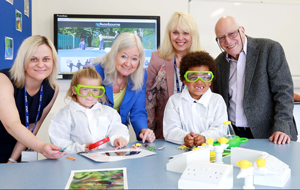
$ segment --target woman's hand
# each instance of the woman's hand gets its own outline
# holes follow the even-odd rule
[[[56,146],[56,145],[45,143],[42,148],[40,152],[42,154],[47,158],[50,159],[57,159],[61,157],[66,153],[64,152],[60,152],[58,151],[62,148]]]
[[[154,133],[153,130],[149,129],[142,129],[140,132],[139,136],[142,140],[143,144],[146,140],[150,143],[154,142],[154,141],[156,138]]]

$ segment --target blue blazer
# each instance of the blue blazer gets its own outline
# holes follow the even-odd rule
[[[147,73],[145,70],[144,75],[144,79],[142,89],[133,91],[131,89],[133,85],[132,81],[129,79],[127,87],[124,98],[120,106],[120,114],[122,122],[124,125],[128,126],[129,122],[128,117],[129,114],[130,121],[136,134],[137,138],[139,138],[138,136],[142,128],[143,129],[147,129],[148,128],[147,123],[147,113],[145,108],[146,102],[146,89]],[[111,85],[104,85],[105,89],[105,92],[108,99],[108,104],[110,107],[114,107],[113,92],[113,86]],[[105,76],[104,74],[104,70],[101,65],[102,64],[95,64],[95,69],[101,76],[104,81]]]

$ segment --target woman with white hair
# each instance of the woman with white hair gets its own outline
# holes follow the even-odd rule
[[[11,69],[4,69],[0,71],[0,88],[2,92],[0,95],[0,145],[1,149],[0,154],[0,163],[10,163],[20,161],[21,152],[28,147],[41,153],[47,158],[56,159],[65,154],[57,151],[61,148],[54,145],[45,143],[35,136],[48,113],[51,109],[57,96],[59,90],[56,78],[58,71],[58,57],[54,46],[50,40],[43,36],[36,35],[28,38],[20,45],[17,56]]]
[[[147,74],[144,69],[145,57],[145,52],[141,40],[137,35],[130,33],[122,33],[115,41],[109,53],[102,57],[96,58],[94,61],[96,70],[101,76],[103,80],[103,84],[105,87],[105,92],[108,99],[108,105],[112,107],[118,111],[122,119],[122,123],[128,126],[129,122],[129,118],[138,139],[141,138],[143,142],[147,141],[151,143],[155,140],[155,136],[152,130],[148,129],[147,124],[147,115],[145,107],[146,101],[146,95],[145,97]]]

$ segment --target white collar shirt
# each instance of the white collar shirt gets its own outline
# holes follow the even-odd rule
[[[90,109],[85,108],[79,104],[71,100],[69,104],[60,110],[54,115],[52,119],[48,130],[51,143],[63,148],[68,146],[65,152],[69,154],[74,153],[85,151],[85,145],[88,143],[94,143],[106,137],[110,137],[110,143],[113,147],[115,138],[124,138],[128,143],[129,139],[129,132],[127,126],[122,124],[120,116],[117,111],[110,107],[105,105],[103,105],[98,102]],[[107,146],[107,143],[97,147],[102,148]]]
[[[213,138],[214,140],[225,135],[226,130],[223,122],[228,120],[227,111],[226,105],[222,97],[218,94],[211,92],[210,88],[205,92],[199,100],[196,100],[191,97],[186,85],[182,92],[183,93],[178,93],[171,96],[168,101],[164,112],[163,125],[163,131],[165,140],[175,143],[180,144],[184,144],[184,139],[186,135],[192,132],[196,134],[200,134],[206,138]]]
[[[234,60],[233,58],[229,58],[228,53],[227,55],[227,60],[230,64],[229,86],[229,106],[228,110],[229,118],[233,124],[237,126],[238,127],[248,127],[248,123],[246,117],[243,107],[244,92],[245,80],[246,57],[247,55],[247,37],[245,37],[245,42],[243,50],[239,55],[239,56],[238,60]],[[236,77],[233,76],[236,74]]]

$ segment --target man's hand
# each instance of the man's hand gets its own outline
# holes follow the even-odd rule
[[[280,131],[277,131],[273,133],[269,138],[270,141],[273,142],[275,143],[273,144],[287,144],[285,143],[289,144],[290,142],[290,137],[286,134]]]

